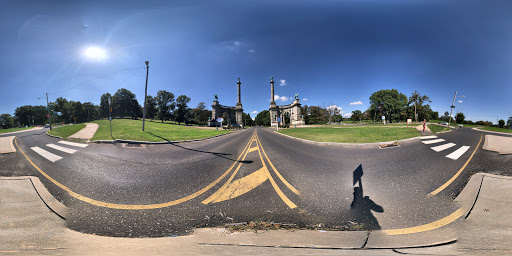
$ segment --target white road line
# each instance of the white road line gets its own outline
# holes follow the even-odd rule
[[[452,153],[446,156],[446,157],[451,159],[456,160],[461,156],[468,150],[469,150],[470,146],[463,146],[461,147]]]
[[[59,143],[72,146],[80,147],[84,148],[88,146],[88,144],[77,143],[73,142],[65,141],[61,141],[57,142]]]
[[[437,139],[435,140],[421,141],[425,144],[431,144],[438,143],[446,140],[442,139]]]
[[[38,147],[31,147],[31,149],[40,155],[52,162],[58,161],[58,160],[62,159],[62,157],[49,152],[45,150]]]
[[[431,147],[432,151],[433,150],[437,152],[439,152],[452,147],[456,145],[457,144],[451,143],[446,143],[448,144],[439,145],[441,146]]]
[[[77,152],[77,150],[64,147],[53,144],[48,144],[45,146],[47,146],[66,153],[73,154],[76,152]]]
[[[433,136],[435,135],[431,136],[426,136],[420,137],[421,140],[426,139],[430,139],[437,138],[437,136]]]

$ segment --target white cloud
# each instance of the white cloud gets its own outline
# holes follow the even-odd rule
[[[305,98],[301,100],[306,101],[309,99]]]
[[[274,101],[278,101],[285,102],[289,100],[291,98],[289,98],[285,96],[274,95]]]
[[[358,102],[353,102],[349,104],[351,105],[360,105],[364,104],[360,101],[356,101]]]
[[[457,101],[460,103],[463,103],[463,101],[461,100]]]
[[[221,43],[222,47],[230,51],[237,51],[242,44],[240,41],[235,40],[233,41],[226,41]]]
[[[352,115],[352,113],[348,113],[344,115],[343,116],[343,117],[348,118],[350,118]]]
[[[251,49],[247,52],[252,53],[256,52],[252,49]]]
[[[286,81],[285,79],[281,79],[279,85],[281,86],[285,86],[286,84],[287,86]]]
[[[332,106],[328,106],[326,109],[330,111],[336,109],[338,110],[338,113],[345,113],[345,111],[342,111],[342,108],[336,105],[330,105]]]
[[[257,111],[252,111],[251,113],[255,114],[259,113]]]

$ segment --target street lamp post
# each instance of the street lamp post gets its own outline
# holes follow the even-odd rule
[[[144,131],[145,127],[145,122],[146,106],[147,90],[148,77],[149,69],[149,61],[145,61],[147,71],[146,75],[145,92],[144,104],[143,117],[143,122],[142,131]]]
[[[450,126],[451,121],[452,117],[452,113],[454,107],[455,108],[454,104],[457,97],[466,97],[462,95],[463,96],[457,96],[457,92],[456,90],[453,100],[452,105],[449,107],[451,108],[449,121],[448,126],[449,128]]]

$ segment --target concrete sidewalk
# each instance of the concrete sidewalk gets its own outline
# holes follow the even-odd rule
[[[99,126],[98,124],[94,123],[86,123],[86,127],[82,129],[76,133],[68,137],[68,139],[74,139],[85,140],[88,142],[90,141],[96,132]]]
[[[15,136],[10,136],[6,137],[0,137],[0,154],[3,154],[16,152],[16,149],[13,144],[13,139],[14,141]]]
[[[512,137],[499,136],[495,135],[485,135],[485,141],[483,146],[482,149],[496,152],[500,154],[512,154]]]
[[[356,231],[310,231],[306,230],[288,231],[231,232],[223,228],[196,229],[192,235],[177,237],[147,238],[124,238],[104,237],[76,232],[65,228],[66,207],[53,198],[44,187],[37,177],[0,177],[0,253],[46,254],[55,255],[103,255],[107,254],[122,255],[215,254],[294,254],[337,255],[396,255],[400,254],[429,255],[480,254],[512,254],[512,177],[504,177],[487,174],[475,174],[456,200],[464,210],[465,215],[455,224],[435,230],[406,235],[388,236],[381,231],[372,232]],[[458,236],[458,241],[453,239],[454,232]]]

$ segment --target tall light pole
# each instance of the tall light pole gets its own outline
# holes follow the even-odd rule
[[[455,108],[454,104],[457,97],[466,97],[462,95],[463,96],[457,96],[457,92],[456,90],[452,104],[450,107],[451,109],[450,113],[450,117],[448,125],[449,128],[451,122],[452,116],[452,112],[453,108]]]
[[[145,127],[145,122],[146,106],[147,90],[148,77],[149,69],[149,61],[145,61],[147,71],[146,75],[145,92],[144,104],[143,117],[143,122],[142,131],[144,131]]]

